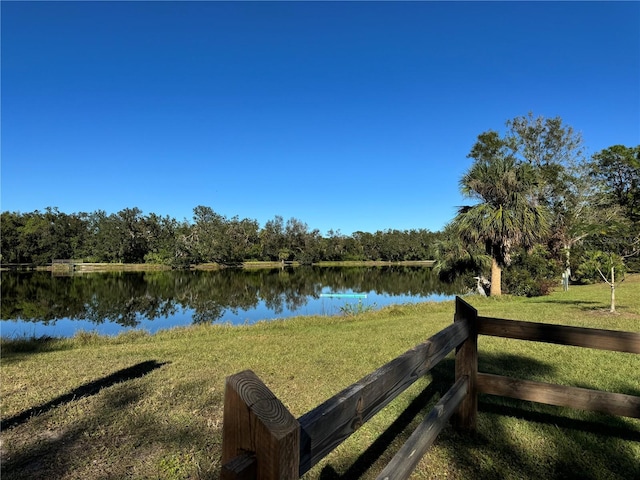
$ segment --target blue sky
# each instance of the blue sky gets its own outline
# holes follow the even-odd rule
[[[466,157],[479,134],[492,128],[503,132],[505,120],[531,112],[547,117],[559,116],[583,136],[588,154],[616,144],[640,145],[640,2],[349,2],[1,2],[2,44],[1,111],[2,117],[1,210],[27,212],[51,206],[67,213],[133,208],[190,221],[195,205],[207,205],[224,216],[257,219],[261,225],[276,215],[298,218],[324,234],[331,228],[343,232],[422,228],[438,231],[455,216],[456,207],[468,203],[459,193],[458,181],[472,162]]]

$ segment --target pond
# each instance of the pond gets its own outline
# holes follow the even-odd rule
[[[142,329],[152,332],[178,326],[217,322],[237,325],[301,315],[335,315],[380,308],[385,305],[448,300],[464,291],[463,285],[442,283],[429,267],[300,267],[283,269],[196,271],[122,272],[97,273],[56,276],[49,272],[1,272],[1,335],[6,338],[51,336],[68,337],[81,330],[110,335],[133,329]]]

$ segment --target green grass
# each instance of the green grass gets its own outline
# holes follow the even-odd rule
[[[3,422],[13,419],[16,424],[1,431],[2,479],[219,478],[224,377],[245,369],[252,369],[297,417],[451,323],[455,306],[448,302],[390,307],[347,317],[305,317],[238,327],[220,325],[173,329],[150,335],[140,331],[107,338],[85,332],[72,339],[2,340],[0,407]],[[476,435],[464,436],[447,426],[412,477],[423,479],[567,478],[620,479],[640,478],[640,420],[625,418],[483,396],[480,400],[479,428]],[[640,356],[628,354],[483,337],[479,341],[481,370],[543,381],[640,395]],[[400,396],[307,474],[306,478],[374,478],[430,408],[451,385],[454,363],[450,356],[429,375]],[[618,315],[608,314],[609,288],[604,284],[580,287],[539,298],[468,298],[481,315],[631,331],[640,331],[640,277],[631,277],[616,290]]]

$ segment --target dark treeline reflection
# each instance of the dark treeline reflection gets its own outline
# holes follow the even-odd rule
[[[126,327],[135,327],[142,321],[170,317],[183,309],[193,310],[193,323],[204,323],[218,321],[227,309],[234,312],[256,308],[261,300],[266,307],[278,314],[285,309],[295,310],[305,305],[309,298],[318,298],[324,287],[336,292],[348,290],[385,295],[452,295],[461,292],[461,285],[442,283],[429,268],[414,267],[335,268],[300,267],[292,269],[252,270],[228,269],[216,271],[111,272],[69,276],[53,276],[48,272],[2,272],[1,319],[50,323],[63,318],[92,321],[96,323],[113,322]]]

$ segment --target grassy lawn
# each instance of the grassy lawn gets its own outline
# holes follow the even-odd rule
[[[220,471],[222,411],[225,376],[251,368],[297,417],[451,323],[454,310],[453,302],[390,307],[349,317],[303,317],[242,327],[219,325],[175,329],[149,335],[140,331],[109,338],[83,332],[72,339],[41,341],[3,341],[1,354],[2,479],[217,478]],[[564,478],[621,479],[640,478],[640,420],[527,403],[481,396],[478,434],[464,437],[447,426],[412,477],[428,479]],[[483,337],[479,340],[480,370],[530,379],[640,395],[640,355]],[[453,361],[450,356],[426,378],[410,388],[309,472],[304,478],[374,478],[453,380]],[[604,284],[576,287],[541,298],[468,298],[480,315],[640,332],[640,276],[629,278],[616,289],[618,314],[609,314],[609,288]]]

